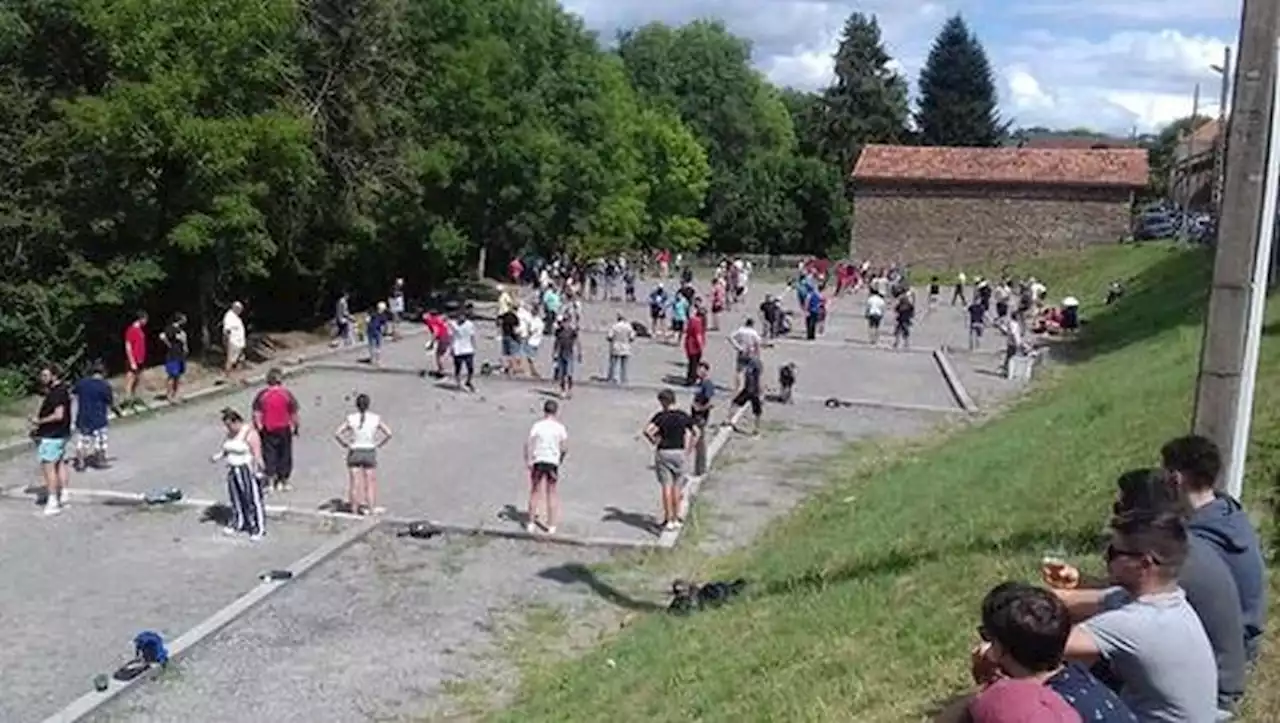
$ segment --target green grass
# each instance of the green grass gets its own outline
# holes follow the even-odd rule
[[[1095,559],[1118,473],[1128,468],[1153,464],[1162,441],[1187,431],[1211,260],[1205,251],[1148,245],[1099,248],[1081,255],[1035,261],[1034,270],[1058,294],[1079,296],[1091,321],[1073,351],[1078,361],[1055,371],[1029,397],[999,418],[923,443],[854,448],[835,464],[828,486],[750,547],[725,558],[684,562],[710,574],[749,577],[752,593],[734,606],[684,619],[648,614],[597,650],[569,662],[527,668],[517,704],[494,716],[499,721],[906,721],[927,718],[942,700],[968,689],[967,661],[980,599],[991,586],[1007,578],[1034,579],[1039,557],[1047,547],[1064,545],[1082,559]],[[1256,514],[1269,518],[1271,482],[1280,468],[1280,390],[1280,348],[1270,336],[1265,340],[1246,500]],[[1277,720],[1280,711],[1280,657],[1265,650],[1246,714],[1248,720]],[[1107,283],[1116,278],[1128,280],[1129,294],[1113,308],[1100,307]],[[624,583],[628,573],[615,564],[596,570],[602,581]]]

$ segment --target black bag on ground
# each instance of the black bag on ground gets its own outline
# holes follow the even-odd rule
[[[637,337],[642,338],[651,338],[651,333],[647,326],[641,322],[632,320],[631,325]]]

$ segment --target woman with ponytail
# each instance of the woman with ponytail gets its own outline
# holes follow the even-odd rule
[[[348,492],[348,503],[353,513],[366,516],[376,509],[376,483],[377,449],[386,444],[392,437],[392,432],[377,414],[370,411],[370,397],[362,392],[355,399],[356,411],[348,416],[334,433],[338,443],[347,450],[347,465],[349,477]]]

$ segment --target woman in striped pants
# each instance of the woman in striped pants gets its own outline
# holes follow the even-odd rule
[[[226,431],[221,450],[211,458],[213,462],[225,461],[227,465],[227,479],[229,502],[233,512],[233,521],[223,530],[227,535],[247,534],[252,541],[260,540],[265,533],[265,515],[262,486],[259,477],[263,467],[262,448],[260,438],[252,425],[246,424],[241,414],[234,409],[225,408],[220,415]]]

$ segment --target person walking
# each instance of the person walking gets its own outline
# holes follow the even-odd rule
[[[49,365],[40,372],[39,381],[46,391],[36,415],[29,419],[32,429],[32,437],[38,441],[37,456],[39,461],[44,489],[44,515],[49,516],[59,514],[65,505],[65,490],[69,483],[69,473],[65,459],[67,444],[71,436],[72,424],[72,407],[70,391],[62,378],[62,371],[55,365]]]
[[[753,421],[753,425],[749,434],[754,436],[759,433],[763,407],[762,398],[762,384],[763,366],[761,360],[757,357],[749,358],[742,372],[742,384],[732,401],[728,419],[731,421],[739,409],[750,404]],[[735,425],[730,424],[735,431],[743,431]]]
[[[583,362],[578,330],[563,319],[556,322],[554,341],[554,378],[558,383],[562,399],[570,399],[572,395],[575,365]]]
[[[336,440],[347,452],[346,464],[348,471],[348,506],[353,513],[364,516],[378,511],[377,503],[377,451],[393,437],[391,430],[377,413],[370,411],[371,401],[367,394],[359,393],[355,400],[355,412],[348,415],[334,433]]]
[[[524,341],[523,351],[529,374],[534,379],[541,380],[542,376],[537,367],[537,358],[546,333],[546,329],[542,315],[530,312],[527,319],[527,335]]]
[[[688,454],[693,450],[699,431],[695,421],[688,413],[675,408],[676,398],[673,390],[665,389],[658,393],[658,399],[661,409],[652,417],[644,430],[643,435],[653,446],[655,451],[654,468],[660,488],[662,513],[661,531],[673,531],[682,526],[683,521],[679,514],[682,488],[686,478],[685,463]]]
[[[389,306],[390,336],[393,340],[399,337],[399,324],[403,320],[406,308],[405,291],[405,279],[396,277],[388,301]]]
[[[558,403],[554,400],[545,400],[543,407],[544,417],[532,426],[524,446],[524,460],[529,476],[530,490],[527,511],[526,531],[534,535],[540,528],[548,534],[556,534],[559,512],[559,504],[557,488],[561,467],[568,451],[568,432],[558,418]],[[544,502],[545,516],[538,514],[539,500]]]
[[[469,311],[465,308],[459,311],[449,326],[450,351],[453,358],[454,374],[454,380],[460,390],[464,388],[474,393],[473,379],[475,367],[475,343],[476,329],[474,324],[469,317]],[[462,372],[465,367],[466,372],[465,381],[463,381]]]
[[[687,386],[692,386],[697,382],[698,372],[706,346],[706,313],[700,302],[694,305],[694,310],[689,319],[685,330],[684,347],[687,364],[685,382]]]
[[[239,412],[231,408],[224,408],[221,413],[221,420],[226,430],[220,450],[210,458],[213,463],[224,461],[227,467],[227,481],[229,505],[232,509],[233,517],[229,525],[224,528],[224,533],[231,535],[247,535],[251,541],[260,541],[265,534],[265,508],[263,498],[263,486],[258,476],[263,468],[261,440],[253,426],[247,423]]]
[[[887,304],[884,298],[874,290],[869,292],[865,304],[864,313],[868,328],[868,342],[873,346],[878,345],[880,331]]]
[[[822,313],[823,302],[820,289],[815,285],[811,285],[805,300],[805,319],[806,339],[811,341],[816,339],[817,332]]]
[[[243,310],[243,304],[239,301],[234,301],[222,319],[223,342],[225,353],[223,374],[225,383],[234,380],[234,372],[244,359],[245,350],[247,345],[247,330],[242,318]]]
[[[763,341],[754,327],[754,320],[749,317],[744,320],[743,324],[728,337],[729,342],[736,352],[735,369],[735,389],[740,389],[742,373],[751,358],[758,359]]]
[[[253,421],[261,442],[263,463],[262,470],[270,489],[274,491],[292,491],[290,480],[293,469],[293,440],[299,433],[299,405],[294,395],[283,385],[283,371],[274,367],[266,375],[266,388],[259,392],[252,404]]]
[[[100,360],[95,360],[90,367],[89,375],[79,380],[71,390],[76,402],[75,428],[76,438],[75,458],[73,465],[77,472],[89,467],[104,468],[108,460],[108,437],[109,411],[121,417],[121,410],[114,405],[114,393],[110,384],[106,379],[105,364]]]
[[[428,330],[429,337],[425,345],[426,350],[435,358],[435,374],[437,378],[445,377],[444,358],[449,355],[451,342],[449,324],[445,316],[435,309],[431,309],[424,314],[423,321]]]
[[[609,346],[609,362],[607,376],[607,382],[626,385],[628,380],[628,366],[633,344],[635,337],[635,330],[622,313],[618,313],[615,324],[609,329],[606,336]]]
[[[897,298],[895,309],[894,349],[909,349],[911,332],[915,314],[915,305],[912,292],[908,290],[900,294]]]
[[[126,363],[125,388],[125,402],[128,407],[146,406],[145,401],[139,399],[137,391],[142,379],[147,357],[147,346],[146,329],[148,321],[148,313],[140,310],[136,315],[135,319],[126,329],[124,336],[124,347]]]
[[[369,358],[370,364],[376,367],[381,367],[381,350],[387,334],[393,327],[393,315],[388,309],[387,302],[380,301],[376,304],[374,312],[369,315],[366,336],[369,352]]]
[[[187,319],[185,314],[179,312],[174,315],[171,322],[162,333],[160,338],[166,347],[166,359],[165,363],[166,377],[166,398],[171,404],[180,401],[179,397],[182,377],[186,374],[186,363],[189,353],[188,337],[185,328]]]
[[[353,346],[355,341],[355,319],[350,310],[350,292],[343,290],[340,295],[335,305],[334,321],[336,338],[334,344],[349,347]]]

